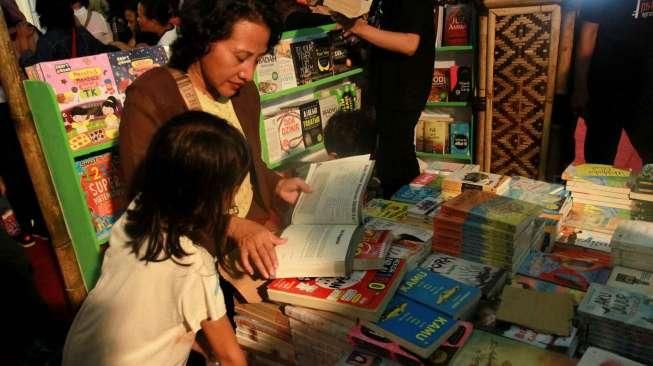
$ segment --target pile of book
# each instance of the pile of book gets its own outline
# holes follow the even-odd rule
[[[646,271],[653,272],[653,223],[649,222],[628,220],[620,222],[611,240],[613,264]]]
[[[477,262],[488,264],[515,271],[524,257],[533,249],[540,250],[544,236],[544,228],[535,224],[537,218],[541,212],[541,206],[490,193],[476,190],[469,190],[442,204],[440,212],[434,219],[434,227],[433,250],[442,252]]]
[[[618,288],[592,283],[585,298],[578,308],[578,313],[583,329],[586,343],[610,351],[615,352],[636,361],[648,364],[653,358],[653,313],[653,303],[649,295]]]
[[[570,191],[575,203],[580,203],[605,207],[609,207],[617,209],[630,210],[631,206],[631,201],[629,196],[632,180],[630,171],[616,168],[609,165],[593,164],[582,164],[580,165],[569,165],[562,174],[562,179],[566,181],[566,188]]]
[[[473,171],[468,171],[464,169],[460,169],[446,176],[442,182],[442,192],[447,197],[454,197],[462,192],[466,190],[479,190],[496,194],[503,194],[509,189],[510,177],[492,173]]]
[[[469,122],[461,121],[455,121],[451,115],[432,112],[423,112],[419,119],[415,129],[415,141],[416,151],[428,153],[470,155],[470,131]]]
[[[629,196],[632,201],[633,211],[631,215],[634,219],[649,220],[653,214],[653,164],[648,164],[643,167],[641,172],[635,177],[632,183],[630,195]]]

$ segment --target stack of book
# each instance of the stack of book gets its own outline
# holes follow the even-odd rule
[[[578,314],[585,332],[586,342],[590,345],[602,348],[619,354],[639,362],[648,363],[653,359],[653,314],[653,303],[648,295],[593,283],[590,287],[585,298],[578,308]]]
[[[620,288],[653,296],[653,273],[615,265],[606,284],[611,287]]]
[[[429,230],[432,230],[432,220],[426,216],[417,216],[414,214],[409,216],[409,210],[414,208],[416,206],[407,203],[376,198],[369,201],[363,210],[364,220],[367,221],[374,218],[393,221],[397,223],[409,225]]]
[[[641,172],[634,178],[629,196],[632,201],[631,208],[631,216],[633,219],[640,220],[653,221],[653,164],[648,164],[643,167]]]
[[[278,306],[270,303],[262,303],[244,304],[236,303],[235,308],[236,314],[234,318],[237,341],[246,352],[251,364],[274,364],[295,365],[295,350],[291,336],[289,318],[281,312]]]
[[[434,221],[434,229],[433,250],[457,256],[473,261],[496,266],[514,271],[527,253],[533,248],[539,250],[543,241],[544,233],[543,227],[535,225],[536,218],[541,214],[541,207],[534,204],[477,190],[470,190],[464,192],[457,197],[444,203]]]
[[[628,220],[620,222],[612,238],[611,244],[612,250],[612,256],[614,264],[645,271],[653,272],[653,223],[649,222]]]
[[[467,164],[451,162],[435,160],[430,162],[425,170],[426,173],[439,175],[442,176],[446,176],[451,174],[457,171],[463,170],[469,172],[477,172],[480,170],[480,166],[475,164]]]
[[[622,221],[630,219],[631,212],[627,210],[603,206],[594,205],[583,203],[576,203],[572,192],[572,199],[574,202],[570,211],[566,218],[562,221],[561,234],[558,241],[571,245],[580,246],[603,251],[608,253],[611,251],[610,242],[611,238],[619,223]]]
[[[629,197],[632,180],[630,171],[615,168],[609,165],[593,164],[582,164],[580,165],[571,165],[566,168],[562,175],[562,179],[566,181],[567,190],[571,192],[574,202],[613,208],[628,210],[631,208],[631,202]]]
[[[503,194],[509,189],[510,177],[492,173],[482,172],[471,172],[461,169],[446,176],[442,183],[442,191],[446,198],[454,197],[466,190],[478,190],[486,192],[490,192],[496,194]]]
[[[281,310],[289,317],[290,329],[295,350],[296,361],[298,365],[333,365],[343,356],[351,351],[351,347],[347,341],[347,335],[356,323],[355,319],[348,318],[337,314],[290,305],[284,305]]]

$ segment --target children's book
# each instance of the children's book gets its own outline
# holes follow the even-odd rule
[[[595,347],[589,346],[576,366],[594,366],[599,365],[604,366],[645,366],[642,364],[631,360],[611,352]]]
[[[102,240],[108,237],[112,226],[122,213],[126,205],[126,195],[125,186],[121,177],[121,171],[117,155],[109,152],[81,160],[75,161],[75,169],[80,180],[81,186],[86,196],[86,200],[95,229],[98,240]]]
[[[392,232],[389,230],[369,230],[365,229],[362,240],[357,245],[353,260],[353,270],[360,270],[379,269],[383,267],[384,261],[393,240]]]
[[[456,366],[479,365],[516,365],[543,366],[572,366],[576,365],[576,360],[561,354],[546,350],[497,335],[479,330],[474,331],[464,347],[456,354],[451,364]]]
[[[431,187],[425,186],[419,186],[403,185],[391,198],[391,200],[411,204],[416,204],[422,200],[428,197],[434,197],[438,195],[439,191]]]
[[[444,276],[438,273],[430,271],[424,268],[416,268],[405,275],[404,280],[397,291],[404,296],[443,313],[455,319],[466,318],[478,302],[481,296],[481,291],[477,288]]]
[[[274,279],[267,287],[268,294],[271,300],[333,312],[344,315],[372,321],[377,320],[403,278],[405,270],[405,262],[400,259],[387,258],[382,270],[354,271],[347,277],[290,278]]]
[[[607,321],[613,321],[636,329],[640,329],[649,335],[653,329],[653,302],[650,295],[618,288],[611,287],[596,283],[592,283],[589,288],[586,296],[579,306],[578,311],[580,315]]]
[[[653,296],[653,273],[630,268],[618,266],[615,266],[612,271],[606,285],[612,287],[619,288],[650,295]]]
[[[375,323],[369,322],[365,323],[366,327],[395,341],[408,350],[424,358],[429,357],[456,329],[456,321],[445,314],[397,293],[392,299],[380,319]]]
[[[162,46],[155,46],[153,47],[141,47],[126,51],[121,51],[108,53],[108,56],[118,90],[123,96],[127,88],[134,80],[152,68],[163,66],[167,64],[168,60],[167,54]]]
[[[408,210],[411,206],[410,204],[381,199],[372,199],[367,204],[364,210],[364,213],[367,218],[376,218],[400,222],[404,221],[407,215]]]
[[[425,259],[420,266],[421,267],[440,274],[457,281],[479,288],[485,297],[492,297],[498,293],[503,287],[507,279],[507,272],[503,269],[498,268],[452,256],[440,253],[434,252]]]
[[[279,264],[276,274],[277,278],[296,277],[334,277],[347,275],[351,272],[354,253],[363,233],[361,208],[364,193],[372,173],[374,161],[369,159],[369,155],[361,155],[330,161],[311,164],[305,181],[312,189],[312,193],[301,194],[292,213],[291,224],[282,232],[282,237],[287,238],[287,243],[276,248]]]

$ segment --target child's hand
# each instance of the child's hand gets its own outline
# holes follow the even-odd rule
[[[277,185],[275,189],[275,193],[284,201],[290,204],[295,204],[299,197],[300,193],[304,192],[308,193],[313,192],[311,188],[305,181],[300,178],[294,177],[296,178],[288,178],[280,180]]]
[[[232,217],[229,228],[229,236],[236,240],[239,250],[241,263],[245,271],[253,276],[254,272],[251,262],[256,266],[258,270],[265,278],[269,278],[274,275],[278,266],[278,260],[276,255],[275,246],[286,243],[287,239],[279,238],[263,226],[253,221],[236,217]]]

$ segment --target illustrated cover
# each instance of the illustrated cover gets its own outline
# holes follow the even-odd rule
[[[382,230],[378,231],[374,230],[365,230],[363,236],[362,240],[358,245],[355,252],[353,260],[353,270],[363,270],[378,269],[383,268],[384,260],[393,240],[392,232],[389,230]]]
[[[81,186],[85,194],[87,203],[95,229],[98,240],[103,240],[109,236],[112,225],[120,216],[126,206],[126,188],[121,177],[121,170],[119,164],[119,160],[116,154],[108,153],[107,153],[80,160],[75,162],[75,169],[80,181]]]
[[[411,205],[404,203],[381,199],[371,199],[368,203],[364,210],[364,215],[369,218],[377,218],[401,222],[406,218],[408,209]]]
[[[613,234],[620,222],[626,220],[630,219],[630,213],[628,210],[578,203],[573,203],[570,211],[564,222],[567,226],[609,234]]]
[[[472,88],[472,69],[468,66],[461,66],[455,65],[450,68],[450,86],[449,101],[459,101],[464,102],[469,100]]]
[[[264,119],[266,140],[268,157],[268,163],[274,163],[279,162],[288,156],[294,153],[305,150],[304,140],[303,139],[301,119],[298,108],[290,108],[282,111],[274,115]]]
[[[611,352],[595,347],[589,346],[576,366],[598,366],[596,365],[605,366],[645,366],[642,364],[631,360]]]
[[[262,56],[258,62],[256,70],[257,79],[257,83],[260,94],[267,94],[277,92],[298,86],[297,82],[293,60],[291,52],[291,46],[292,39],[281,39],[272,52]]]
[[[455,122],[450,124],[450,154],[460,154],[469,155],[470,151],[470,132],[469,123],[465,122]]]
[[[601,187],[614,188],[616,192],[629,192],[632,180],[630,171],[616,168],[610,165],[596,164],[583,164],[579,165],[569,165],[562,174],[562,179],[568,181],[572,181],[576,183],[585,183],[598,186],[599,190]]]
[[[236,314],[264,323],[275,328],[275,331],[289,334],[290,331],[289,326],[289,317],[284,314],[280,309],[278,305],[267,302],[253,303],[240,303],[236,302],[234,306]]]
[[[569,294],[573,297],[575,306],[581,302],[585,295],[583,291],[578,290],[567,287],[557,285],[553,283],[544,281],[538,279],[517,274],[514,274],[511,280],[510,286],[525,289],[530,289],[542,292],[555,293],[565,293]]]
[[[295,41],[290,45],[292,57],[296,75],[297,84],[300,85],[306,84],[311,82],[314,76],[319,74],[317,61],[316,44],[314,39],[306,39],[308,40]]]
[[[377,323],[366,322],[365,326],[395,341],[410,351],[424,358],[430,356],[456,329],[456,321],[445,314],[414,301],[400,294],[395,294]]]
[[[510,177],[484,172],[473,172],[457,171],[445,177],[441,188],[446,191],[450,191],[461,192],[467,190],[480,190],[497,194],[501,194],[509,188]]]
[[[404,280],[397,291],[404,296],[445,314],[455,319],[463,318],[468,314],[469,310],[476,305],[481,296],[481,292],[478,288],[465,284],[424,268],[416,268],[405,275]]]
[[[126,51],[121,51],[108,53],[108,57],[119,92],[123,95],[128,87],[134,80],[147,71],[155,67],[163,66],[167,64],[168,60],[167,54],[162,46],[155,46],[153,47],[141,47]]]
[[[479,288],[484,296],[490,297],[497,293],[503,286],[507,279],[507,273],[505,270],[440,253],[434,252],[423,261],[420,266],[421,267],[440,274],[460,282]]]
[[[506,366],[510,365],[515,366],[519,365],[540,366],[572,366],[576,365],[576,360],[561,354],[539,348],[497,335],[479,330],[474,331],[464,347],[456,354],[451,364],[453,366],[472,366],[499,365]]]
[[[302,127],[303,140],[305,148],[313,146],[323,142],[323,134],[321,116],[319,104],[319,101],[315,100],[310,102],[302,104],[299,109]]]
[[[438,195],[439,191],[431,187],[425,186],[419,186],[403,185],[391,198],[391,200],[411,204],[416,204],[427,197],[434,197]]]
[[[653,329],[653,301],[649,295],[618,288],[611,287],[596,283],[592,283],[589,288],[586,296],[579,306],[578,311],[579,314],[595,318],[614,321],[622,323],[626,326],[632,326],[643,330],[649,334]]]
[[[420,263],[421,263],[428,253],[430,253],[431,245],[427,243],[405,239],[398,239],[393,242],[386,256],[389,258],[405,259],[407,270],[412,270]]]
[[[373,321],[378,319],[394,291],[399,284],[405,271],[405,264],[403,260],[390,258],[385,261],[383,270],[353,271],[348,277],[289,278],[275,279],[267,287],[268,293],[271,300],[315,308],[321,310],[330,311],[348,316],[354,316],[364,319]]]
[[[74,151],[108,142],[117,138],[119,130],[119,126],[122,113],[122,105],[119,99],[113,96],[109,96],[104,100],[82,103],[68,109],[62,109],[61,112],[70,148]]]
[[[448,100],[449,90],[449,68],[434,68],[431,90],[428,98],[428,102],[445,102]]]
[[[524,275],[553,283],[559,285],[585,291],[589,288],[590,283],[606,283],[610,273],[610,264],[598,258],[580,255],[568,255],[568,253],[562,252],[545,253],[534,251],[530,251],[524,259],[517,272]]]
[[[443,119],[421,118],[424,122],[424,152],[433,153],[444,154],[449,152],[449,121]]]
[[[312,76],[313,81],[334,75],[333,58],[331,39],[328,34],[326,36],[314,39],[315,63],[314,72]]]

